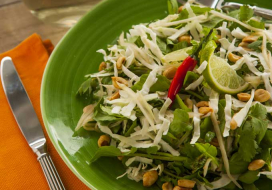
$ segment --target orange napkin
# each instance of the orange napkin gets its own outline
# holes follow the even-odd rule
[[[11,190],[17,189],[28,190],[49,189],[41,168],[36,156],[32,151],[20,131],[10,109],[2,87],[0,87],[0,189]],[[35,110],[41,123],[43,125],[40,108],[40,90],[42,77],[44,69],[50,54],[54,47],[50,40],[42,41],[40,37],[36,34],[34,34],[23,41],[20,45],[13,49],[0,55],[0,61],[3,57],[7,56],[11,57],[19,74],[31,100]],[[53,146],[43,126],[43,128],[48,144],[48,149],[66,189],[79,189],[81,190],[88,189],[70,170],[65,164],[60,157]]]

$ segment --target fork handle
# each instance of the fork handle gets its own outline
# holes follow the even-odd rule
[[[250,6],[254,11],[255,14],[259,16],[263,17],[267,19],[272,19],[272,10],[258,7],[256,6]],[[238,9],[242,6],[243,6],[242,4],[231,2],[228,2],[224,3],[222,7],[223,9],[227,8]]]
[[[51,190],[65,190],[65,188],[59,176],[57,171],[49,154],[47,153],[44,154],[38,158],[38,160],[40,163],[47,181],[49,185],[50,189]]]

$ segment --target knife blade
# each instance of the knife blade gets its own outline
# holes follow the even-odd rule
[[[50,189],[57,190],[61,190],[65,189],[60,179],[56,169],[47,151],[46,144],[46,140],[40,123],[31,102],[25,89],[20,78],[10,57],[4,57],[1,62],[1,79],[3,88],[9,103],[10,107],[18,125],[21,131],[29,145],[36,154],[41,165],[46,178],[49,185]]]

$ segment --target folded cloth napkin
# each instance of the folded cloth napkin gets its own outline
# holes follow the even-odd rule
[[[2,87],[0,87],[0,185],[1,183],[0,189],[10,190],[19,189],[28,190],[49,189],[41,168],[36,156],[28,145],[17,125],[9,106]],[[70,170],[65,164],[56,151],[48,137],[43,125],[40,108],[40,90],[42,77],[44,69],[50,54],[54,47],[50,40],[42,41],[38,34],[34,34],[23,41],[20,45],[13,49],[0,55],[0,61],[3,57],[7,56],[11,57],[26,89],[43,128],[48,144],[48,149],[54,163],[63,182],[66,189],[79,189],[81,190],[88,189]]]

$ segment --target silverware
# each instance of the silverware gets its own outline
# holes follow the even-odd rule
[[[5,57],[1,62],[1,78],[3,87],[11,109],[19,127],[29,145],[37,156],[42,168],[47,181],[51,190],[64,190],[65,188],[62,182],[52,161],[50,156],[47,151],[46,144],[46,140],[42,128],[25,89],[10,57]]]
[[[223,9],[238,9],[243,5],[238,3],[232,2],[224,2],[224,0],[198,0],[199,3],[212,8]],[[272,10],[258,7],[259,6],[250,6],[254,11],[255,14],[264,18],[272,20]],[[187,3],[183,0],[178,0],[178,2],[180,2],[182,4]]]

